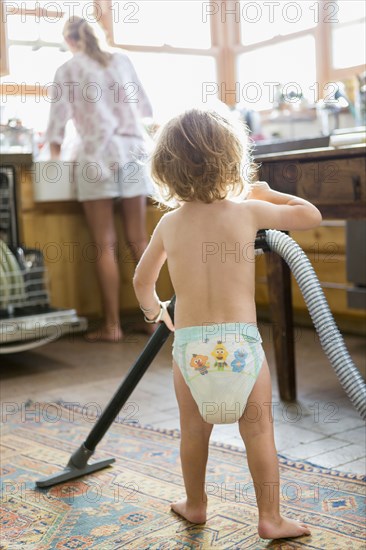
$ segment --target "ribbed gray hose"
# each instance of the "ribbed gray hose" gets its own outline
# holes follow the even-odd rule
[[[352,360],[341,335],[335,322],[316,274],[307,256],[297,243],[286,234],[275,230],[266,230],[266,240],[271,250],[279,254],[289,266],[299,286],[319,337],[321,345],[344,389],[349,398],[364,420],[366,420],[366,385],[361,375]]]

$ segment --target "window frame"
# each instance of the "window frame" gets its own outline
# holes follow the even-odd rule
[[[0,8],[0,18],[1,16],[0,27],[1,30],[0,35],[0,76],[6,76],[9,72],[9,61],[7,43],[8,42],[7,37],[7,27],[5,21],[4,3],[1,1]]]
[[[219,87],[219,98],[231,107],[235,105],[235,94],[226,93],[226,90],[234,90],[238,77],[236,73],[236,64],[238,55],[269,45],[273,45],[310,34],[315,38],[316,62],[316,74],[320,92],[319,99],[323,97],[326,92],[325,88],[328,83],[338,81],[365,70],[365,65],[357,65],[339,69],[333,68],[331,38],[332,24],[324,22],[324,18],[320,17],[317,25],[311,28],[285,35],[278,36],[252,45],[245,45],[241,43],[241,37],[240,22],[236,22],[234,17],[227,18],[226,22],[222,21],[220,10],[210,16],[211,44],[210,48],[185,48],[166,45],[160,46],[117,44],[114,39],[113,23],[112,0],[92,0],[99,16],[98,21],[106,33],[108,45],[133,52],[162,53],[208,56],[214,58],[216,65],[217,83]],[[13,90],[6,89],[9,84],[1,83],[0,90],[0,95],[19,95],[26,94],[40,96],[48,94],[43,86],[30,83]],[[18,14],[52,17],[57,17],[61,14],[43,8],[29,9],[19,7],[11,13]],[[225,5],[227,11],[235,9],[236,0],[222,0],[220,6]],[[362,19],[341,23],[343,27],[365,19]],[[324,7],[328,0],[317,0]],[[210,0],[210,3],[216,6],[218,2]],[[226,87],[225,93],[222,87],[223,82]]]
[[[329,54],[329,61],[330,73],[334,80],[341,80],[350,76],[351,70],[353,74],[360,73],[365,71],[365,65],[359,65],[349,66],[342,68],[335,68],[333,64],[332,47],[332,35],[333,25],[327,28],[328,35]],[[338,28],[344,28],[359,23],[363,23],[366,28],[366,17],[361,17],[341,23],[338,23]],[[324,2],[326,0],[320,0]]]
[[[36,97],[40,97],[47,96],[47,89],[45,89],[46,83],[41,84],[36,83],[1,83],[0,88],[0,96],[34,95]],[[7,18],[13,15],[33,16],[39,18],[43,17],[56,18],[60,16],[60,12],[57,12],[39,7],[35,8],[13,7],[12,12],[7,14]],[[9,40],[7,37],[7,44],[6,51],[8,52],[9,45],[31,45],[35,41],[21,40]],[[45,42],[44,45],[48,44],[53,47],[61,46],[63,42]],[[2,13],[2,19],[5,29],[7,29],[5,18],[5,13]],[[18,88],[11,90],[7,89],[13,84],[15,84]],[[7,66],[8,72],[10,69],[9,62]],[[4,10],[4,2],[2,2],[2,7]]]
[[[324,17],[319,17],[319,22],[313,27],[289,34],[277,36],[262,42],[250,45],[244,45],[241,41],[241,34],[240,23],[231,22],[231,35],[233,36],[232,51],[235,58],[235,62],[238,55],[264,47],[283,43],[289,40],[299,38],[310,35],[314,37],[315,41],[316,65],[316,79],[319,85],[319,99],[322,99],[327,92],[326,86],[330,83],[339,81],[348,78],[356,73],[360,73],[366,70],[364,65],[355,65],[340,69],[336,69],[333,65],[332,52],[332,23],[325,22]],[[225,0],[229,10],[234,8],[235,0]],[[358,21],[365,21],[362,17],[361,19],[339,24],[343,27],[353,24]],[[329,4],[329,0],[318,0],[319,4],[324,7]],[[235,85],[235,78],[230,82],[233,88]],[[271,111],[260,111],[265,114]],[[319,9],[319,13],[323,10]]]

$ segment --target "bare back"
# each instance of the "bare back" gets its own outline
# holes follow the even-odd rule
[[[209,204],[197,202],[186,203],[175,211],[166,215],[161,230],[161,234],[168,261],[168,268],[177,299],[175,309],[175,327],[197,326],[203,323],[240,322],[256,323],[256,314],[254,296],[255,278],[254,242],[257,230],[255,219],[251,214],[250,202],[237,204],[227,199]]]

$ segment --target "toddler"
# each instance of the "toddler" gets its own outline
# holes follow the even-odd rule
[[[214,424],[237,422],[246,448],[248,463],[254,484],[259,515],[258,532],[260,537],[271,539],[309,535],[310,531],[306,524],[280,516],[279,487],[279,470],[274,438],[271,410],[271,385],[270,374],[258,331],[254,295],[255,283],[254,243],[258,229],[303,230],[318,226],[322,220],[319,211],[306,200],[274,191],[264,181],[250,185],[245,200],[242,195],[247,185],[243,177],[247,155],[246,132],[237,122],[215,112],[190,110],[170,121],[161,131],[152,158],[152,173],[163,197],[176,202],[176,208],[162,216],[136,269],[133,282],[137,298],[148,322],[164,322],[174,332],[173,361],[174,384],[180,413],[181,435],[181,462],[187,498],[171,504],[172,510],[192,523],[204,523],[206,519],[207,496],[205,492],[205,475],[210,435]],[[168,302],[161,303],[154,288],[161,268],[166,260],[176,296],[174,327],[166,308]]]

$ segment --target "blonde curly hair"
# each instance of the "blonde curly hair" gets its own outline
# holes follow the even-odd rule
[[[163,199],[169,202],[180,202],[199,201],[207,203],[226,198],[229,194],[236,196],[241,194],[249,182],[253,165],[250,159],[250,150],[247,131],[245,125],[235,119],[231,112],[224,116],[215,111],[192,109],[172,119],[160,130],[154,151],[151,158],[151,168],[152,176],[158,187]]]

